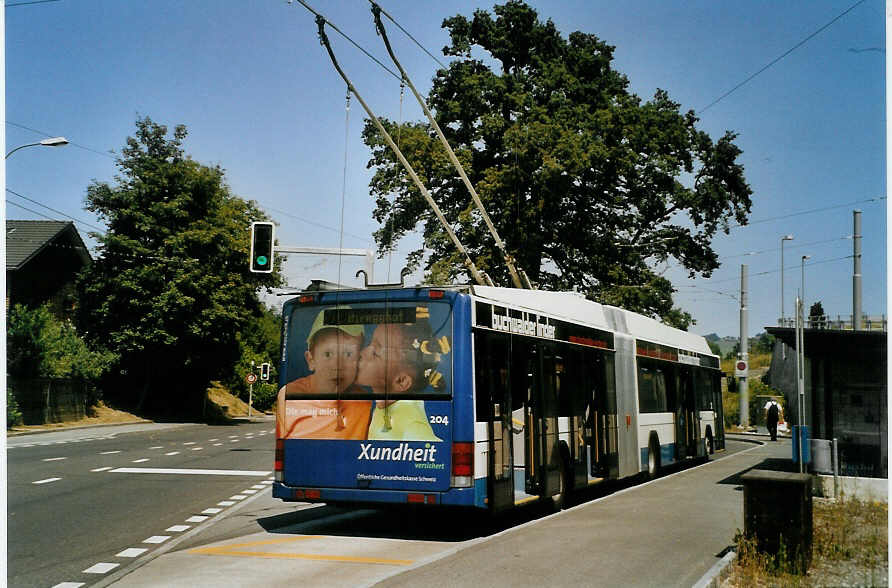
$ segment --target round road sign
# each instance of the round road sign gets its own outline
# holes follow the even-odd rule
[[[245,379],[247,383],[252,384],[256,382],[257,381],[257,377],[254,373],[250,373],[248,374],[247,374]]]

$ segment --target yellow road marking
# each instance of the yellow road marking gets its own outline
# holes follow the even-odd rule
[[[197,548],[189,551],[190,554],[219,555],[241,557],[275,558],[284,559],[301,559],[321,561],[334,561],[354,563],[363,563],[393,565],[412,565],[415,560],[407,560],[335,555],[296,553],[287,553],[243,551],[239,548],[285,543],[318,538],[320,536],[299,536],[282,539],[277,539],[210,547]]]

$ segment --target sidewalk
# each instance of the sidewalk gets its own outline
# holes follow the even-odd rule
[[[773,469],[789,464],[790,440],[761,444],[654,481],[633,486],[573,508],[511,528],[494,535],[457,543],[451,542],[393,540],[392,532],[359,536],[347,534],[325,535],[286,533],[283,529],[260,533],[246,525],[246,534],[202,544],[199,536],[191,539],[191,547],[177,552],[172,549],[128,574],[116,576],[117,586],[287,586],[302,578],[306,584],[331,586],[352,585],[467,587],[545,584],[557,586],[583,585],[616,586],[692,586],[721,559],[738,529],[742,528],[742,494],[739,475],[754,467]],[[238,517],[247,523],[268,515],[261,499],[238,511]]]

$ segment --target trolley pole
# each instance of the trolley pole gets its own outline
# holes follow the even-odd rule
[[[748,339],[747,335],[748,323],[747,298],[748,278],[748,266],[744,263],[741,267],[740,315],[740,330],[739,359],[748,365]],[[740,419],[741,426],[745,428],[749,426],[749,404],[748,393],[747,370],[744,375],[740,376],[738,386],[739,397]]]

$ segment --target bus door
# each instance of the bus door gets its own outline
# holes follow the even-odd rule
[[[557,358],[556,369],[556,389],[560,410],[560,417],[568,419],[568,440],[570,476],[575,488],[585,487],[588,480],[589,447],[592,443],[591,432],[587,430],[587,420],[590,416],[591,402],[594,392],[587,379],[587,371],[585,363],[590,360],[579,348],[565,346]]]
[[[536,443],[537,462],[539,466],[540,496],[552,496],[560,492],[561,476],[561,463],[562,457],[560,452],[558,419],[559,411],[559,404],[557,395],[558,373],[562,368],[563,360],[555,354],[555,345],[543,342],[540,346],[539,383],[537,397],[532,400],[534,431]]]
[[[681,367],[678,372],[679,376],[677,390],[677,397],[675,423],[676,454],[677,460],[697,455],[697,442],[699,435],[699,421],[695,406],[695,399],[692,370],[688,367]]]
[[[512,421],[510,375],[510,336],[490,333],[475,333],[477,416],[477,421],[486,421],[488,434],[487,485],[487,495],[492,512],[498,512],[514,505],[514,469],[512,457]]]
[[[604,359],[599,353],[586,350],[583,365],[584,370],[583,377],[586,404],[585,411],[585,439],[588,447],[589,461],[589,467],[592,477],[607,477],[609,472],[608,459],[608,417]]]

